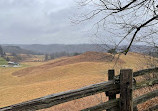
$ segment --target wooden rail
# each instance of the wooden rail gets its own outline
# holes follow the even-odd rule
[[[73,90],[65,92],[54,94],[43,97],[29,101],[21,103],[6,107],[2,108],[0,108],[0,111],[10,111],[8,110],[15,111],[20,110],[20,111],[24,110],[25,111],[30,110],[28,111],[32,110],[31,111],[47,108],[48,108],[52,106],[66,102],[77,99],[88,96],[103,92],[110,91],[116,90],[115,91],[119,90],[119,85],[114,84],[114,83],[113,79],[112,81],[105,82],[97,84],[96,84],[79,89],[75,90]]]
[[[147,74],[154,72],[157,72],[158,74],[158,67],[153,68],[145,69],[134,72],[133,73],[133,77],[141,76]]]
[[[138,97],[135,99],[134,99],[133,103],[134,101],[134,106],[138,105],[139,104],[147,101],[148,100],[158,96],[158,90],[154,90],[156,91],[153,91],[149,93],[143,95],[139,97]]]
[[[154,91],[136,98],[133,101],[132,93],[134,89],[133,88],[133,76],[135,77],[143,75],[149,73],[154,72],[152,71],[158,72],[158,68],[154,68],[150,69],[147,69],[139,71],[132,73],[132,70],[128,69],[122,70],[120,72],[119,81],[117,78],[117,81],[113,79],[116,79],[114,70],[109,70],[108,72],[109,80],[108,82],[104,82],[92,85],[78,89],[64,92],[50,95],[39,98],[25,102],[1,108],[0,107],[0,111],[34,111],[36,110],[48,108],[53,106],[73,100],[81,98],[99,93],[105,92],[107,97],[109,97],[109,101],[108,101],[92,107],[81,110],[84,111],[99,111],[103,110],[112,111],[133,111],[133,107],[135,109],[137,109],[137,105],[150,99],[158,96],[158,90]],[[116,98],[116,94],[120,94],[120,98]],[[157,80],[154,80],[154,84],[158,84]],[[156,106],[152,108],[157,108],[157,106]]]
[[[143,81],[141,82],[136,84],[133,89],[136,90],[136,89],[140,89],[145,87],[154,86],[152,85],[158,84],[158,79],[152,79],[147,81]]]

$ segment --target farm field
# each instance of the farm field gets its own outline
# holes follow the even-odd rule
[[[49,94],[80,88],[87,85],[94,84],[100,82],[107,81],[107,73],[108,69],[115,69],[117,74],[119,74],[119,70],[125,68],[130,68],[134,70],[134,71],[147,68],[149,64],[148,57],[145,58],[144,55],[136,53],[130,53],[126,56],[122,55],[120,58],[114,57],[109,54],[105,53],[89,52],[76,56],[70,57],[64,57],[59,59],[51,60],[47,62],[23,62],[25,67],[15,68],[0,68],[0,107],[2,107],[18,103],[29,100],[48,95]],[[64,111],[77,110],[81,108],[90,106],[96,104],[102,101],[108,99],[102,94],[97,94],[99,95],[89,97],[71,102],[66,104],[57,106],[53,109],[46,109],[49,111],[53,110],[55,111],[59,110],[59,111],[63,110]],[[76,104],[75,108],[71,106],[72,102]],[[154,86],[151,90],[158,88],[158,86]],[[145,91],[140,92],[145,94]],[[137,95],[142,95],[137,93]],[[116,62],[117,60],[117,64],[115,64]]]

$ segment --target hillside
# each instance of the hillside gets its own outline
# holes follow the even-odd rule
[[[36,74],[33,72],[39,72],[39,70],[48,70],[58,66],[63,66],[67,65],[72,64],[83,62],[100,62],[109,63],[113,61],[116,61],[116,60],[117,58],[112,56],[112,55],[106,53],[100,52],[87,52],[80,55],[71,57],[68,57],[57,60],[50,61],[50,62],[41,66],[26,68],[28,69],[21,70],[17,72],[13,73],[13,75],[18,76],[22,76],[32,74]],[[122,61],[124,60],[118,59],[117,62],[119,63],[123,63],[122,64],[126,62]]]
[[[28,67],[14,68],[0,68],[0,94],[4,96],[0,96],[0,107],[1,107],[25,101],[44,96],[50,94],[69,90],[74,89],[80,88],[87,85],[105,81],[107,80],[107,73],[108,69],[116,68],[116,73],[119,74],[119,69],[126,68],[130,68],[134,69],[134,71],[148,67],[146,65],[147,61],[148,62],[146,58],[144,58],[144,55],[136,53],[130,53],[126,56],[122,55],[119,59],[117,57],[113,59],[114,61],[110,61],[113,57],[111,55],[104,53],[88,52],[86,53],[72,57],[66,57],[57,59],[43,63],[33,62],[27,62],[22,64],[26,64],[31,66]],[[89,101],[89,105],[95,104],[101,100],[102,96],[98,95],[99,96],[90,97],[84,101]],[[116,66],[115,63],[115,59],[116,61],[118,59],[118,63]],[[82,107],[80,105],[78,103],[78,107]],[[83,104],[85,106],[83,101],[82,100]],[[57,111],[59,110],[55,110],[53,111]]]
[[[36,52],[26,49],[24,49],[18,46],[12,45],[14,46],[2,46],[2,49],[3,47],[4,52],[9,53],[24,54],[40,54],[38,53],[35,51]]]

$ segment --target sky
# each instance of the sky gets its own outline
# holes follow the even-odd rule
[[[90,12],[96,8],[96,5],[94,4],[95,7],[91,6],[87,6],[83,8],[76,3],[82,0],[0,0],[0,44],[81,44],[90,43],[117,44],[121,41],[120,35],[123,39],[128,31],[123,29],[121,25],[114,25],[113,21],[115,21],[115,17],[111,16],[102,23],[101,24],[103,28],[99,28],[102,30],[97,30],[97,25],[93,26],[96,22],[101,20],[105,15],[105,13],[100,13],[93,19],[77,24],[72,23],[72,21],[79,20],[79,15],[85,14]],[[123,21],[130,22],[132,21],[138,25],[144,20],[144,21],[148,20],[147,16],[142,15],[142,10],[137,11],[138,17],[131,14],[133,13],[125,12],[129,14],[120,13],[126,16],[122,18],[119,14],[117,15],[121,17],[116,19],[120,22]],[[130,35],[125,41],[121,42],[123,44],[128,44],[132,36]],[[151,31],[144,28],[142,33],[136,34],[141,37],[144,33]],[[150,14],[147,13],[148,16],[151,17]],[[98,4],[97,7],[98,9]]]
[[[77,8],[76,7],[76,1],[72,0],[0,0],[0,44],[74,44],[91,43],[91,38],[87,27],[91,27],[90,26],[81,24],[73,24],[71,19],[76,13]]]

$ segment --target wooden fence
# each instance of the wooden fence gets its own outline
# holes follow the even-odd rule
[[[137,84],[134,78],[138,76],[140,76],[151,73],[152,72],[157,72],[158,74],[158,68],[153,68],[151,69],[147,69],[135,72],[134,71],[133,73],[131,69],[128,69],[120,70],[120,75],[116,76],[115,75],[115,71],[113,70],[109,70],[108,73],[108,77],[109,81],[91,85],[89,86],[74,90],[59,93],[46,96],[32,100],[9,106],[1,108],[0,107],[0,111],[34,111],[36,110],[48,108],[53,106],[73,100],[81,98],[99,93],[105,92],[106,96],[110,97],[109,98],[109,101],[105,102],[89,108],[81,110],[84,111],[100,111],[104,110],[111,111],[137,111],[137,105],[155,97],[158,96],[158,90],[148,93],[137,98],[133,99],[132,92],[133,94],[133,90],[145,87],[149,85],[151,85],[158,84],[158,79],[154,79],[150,81],[148,81],[140,85]],[[155,106],[150,108],[150,110],[154,110],[158,109],[158,105]],[[120,94],[120,98],[116,98],[116,94]]]

